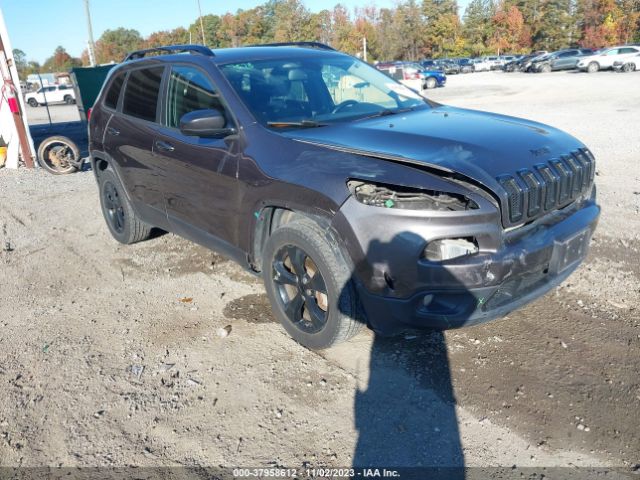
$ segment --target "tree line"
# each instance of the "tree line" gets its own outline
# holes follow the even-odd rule
[[[415,60],[431,58],[510,53],[524,53],[534,50],[554,50],[571,46],[594,48],[640,41],[640,0],[472,0],[460,17],[457,0],[400,0],[391,8],[379,8],[373,5],[357,7],[350,11],[341,4],[315,13],[310,11],[301,0],[270,0],[251,9],[218,15],[209,14],[196,19],[190,26],[155,32],[144,38],[137,30],[121,28],[106,30],[95,43],[96,63],[120,62],[128,51],[171,44],[202,43],[212,48],[234,47],[268,42],[319,41],[351,54],[361,55],[366,37],[368,60]],[[22,51],[21,60],[15,59],[19,69],[26,73],[64,71],[76,65],[89,65],[89,57],[86,49],[80,58],[72,58],[63,47],[59,47],[42,65],[28,60]]]

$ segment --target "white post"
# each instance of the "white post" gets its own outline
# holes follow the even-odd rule
[[[366,63],[367,61],[367,41],[366,37],[363,37],[363,59]]]

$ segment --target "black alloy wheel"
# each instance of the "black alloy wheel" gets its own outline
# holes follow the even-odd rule
[[[312,334],[321,331],[327,323],[329,305],[327,285],[317,265],[307,253],[297,246],[286,245],[277,252],[272,263],[272,270],[273,280],[278,292],[278,299],[290,322],[303,332]]]
[[[103,186],[103,202],[107,216],[108,221],[113,230],[119,234],[123,234],[125,227],[125,216],[123,204],[117,189],[111,181],[106,181]]]

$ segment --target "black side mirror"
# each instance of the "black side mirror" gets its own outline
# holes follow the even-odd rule
[[[180,131],[185,135],[190,136],[209,137],[218,138],[227,136],[235,133],[235,129],[225,127],[227,122],[222,112],[215,109],[205,109],[201,110],[197,110],[187,113],[180,118]]]

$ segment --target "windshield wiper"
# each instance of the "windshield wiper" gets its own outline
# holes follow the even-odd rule
[[[391,109],[385,109],[363,117],[360,117],[359,120],[366,119],[381,117],[398,114],[399,113],[403,113],[414,110],[416,107],[408,107],[406,108],[402,108],[393,110]]]
[[[267,122],[267,126],[275,128],[300,127],[298,128],[313,128],[325,126],[328,124],[317,122],[317,121],[305,119],[300,121],[293,122],[289,122],[273,121]]]

